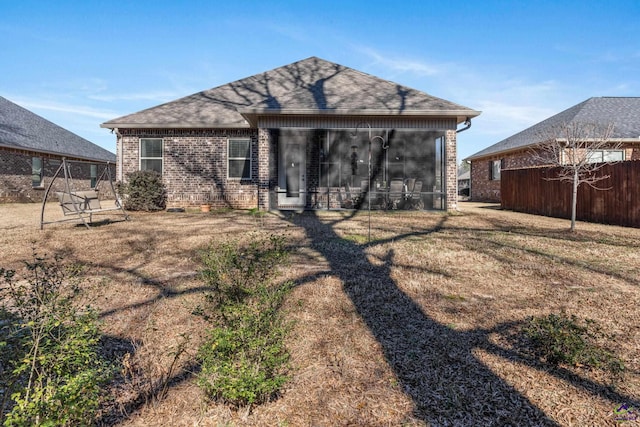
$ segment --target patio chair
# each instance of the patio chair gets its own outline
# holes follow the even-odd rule
[[[405,180],[406,190],[407,194],[411,194],[413,192],[416,181],[416,179],[414,178],[408,178]]]
[[[341,207],[347,209],[353,209],[359,199],[359,195],[354,195],[351,188],[347,182],[344,187],[344,190],[340,189],[341,201]]]
[[[405,198],[404,187],[405,187],[403,179],[392,179],[390,183],[387,204],[387,209],[400,209],[404,206]]]
[[[424,208],[424,203],[422,199],[421,192],[422,186],[423,184],[421,180],[416,180],[411,191],[407,197],[407,203],[409,208],[414,209],[420,210]]]

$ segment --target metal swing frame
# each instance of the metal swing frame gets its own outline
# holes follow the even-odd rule
[[[40,229],[42,230],[45,224],[49,224],[70,221],[80,221],[89,229],[93,219],[93,214],[111,211],[121,211],[126,221],[130,218],[125,210],[121,201],[115,189],[110,168],[111,162],[103,162],[76,160],[69,160],[63,157],[61,163],[56,171],[47,187],[43,197],[40,220]],[[70,182],[72,178],[70,170],[70,163],[80,163],[94,165],[104,165],[104,169],[96,180],[96,184],[91,190],[79,191],[72,190]],[[52,221],[44,221],[44,213],[48,197],[55,181],[60,175],[61,171],[63,172],[65,183],[63,191],[56,192],[64,216],[74,215],[76,218],[68,218]],[[98,187],[102,181],[108,180],[111,190],[115,197],[115,207],[102,208],[98,196]]]

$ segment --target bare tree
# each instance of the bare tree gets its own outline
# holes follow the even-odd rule
[[[550,180],[558,180],[572,184],[571,215],[571,222],[570,231],[575,231],[576,213],[578,189],[579,185],[586,184],[601,191],[610,189],[597,186],[601,181],[608,179],[610,175],[603,175],[598,172],[602,167],[618,160],[610,157],[608,153],[621,147],[621,142],[612,140],[613,124],[605,125],[587,122],[570,122],[556,125],[548,128],[540,134],[541,143],[533,148],[535,157],[540,163],[559,168],[559,172],[556,177],[548,178]]]

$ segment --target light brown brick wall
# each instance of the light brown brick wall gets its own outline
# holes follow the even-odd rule
[[[275,185],[276,174],[277,172],[275,164],[276,154],[275,143],[268,129],[259,129],[258,134],[258,207],[262,210],[270,210],[270,199],[269,192]]]
[[[457,135],[455,130],[447,130],[445,135],[446,171],[446,210],[453,210],[457,209],[457,202],[458,198],[457,189],[458,182],[457,181]]]
[[[163,178],[168,194],[168,207],[185,207],[196,206],[208,201],[214,208],[229,207],[239,209],[251,209],[259,206],[259,190],[264,183],[261,179],[264,175],[264,161],[268,162],[268,155],[263,158],[264,145],[268,143],[268,135],[260,134],[254,129],[205,129],[201,130],[159,129],[120,129],[123,152],[123,171],[126,179],[126,174],[139,169],[139,143],[141,138],[162,138],[164,150],[163,163]],[[251,180],[227,179],[227,146],[229,138],[249,138],[252,142],[251,154],[252,158]]]

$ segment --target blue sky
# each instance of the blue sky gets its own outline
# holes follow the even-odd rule
[[[559,1],[432,1],[426,0],[404,1],[212,1],[66,1],[0,0],[0,95],[109,150],[115,152],[115,136],[98,126],[105,121],[315,55],[428,93],[483,112],[469,131],[459,134],[459,160],[592,96],[640,96],[640,1]]]

